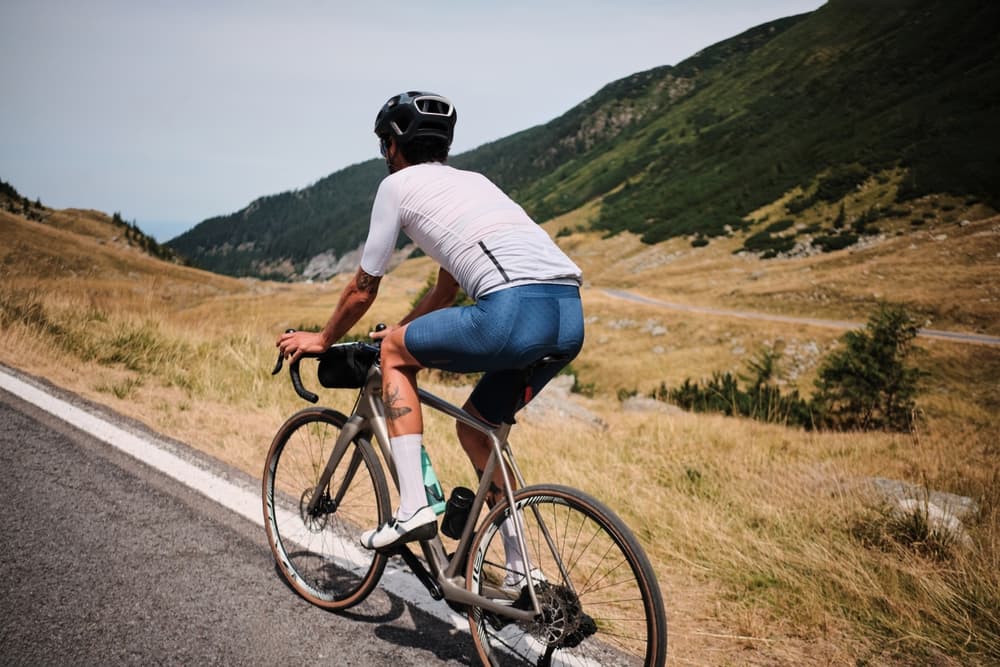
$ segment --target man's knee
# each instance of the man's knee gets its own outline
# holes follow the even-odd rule
[[[419,363],[407,349],[405,342],[405,335],[406,327],[398,327],[382,340],[381,349],[381,361],[383,368],[421,367]]]
[[[395,330],[383,339],[381,345],[381,356],[384,362],[389,357],[394,358],[399,356],[400,349],[406,345],[402,333],[402,328]]]

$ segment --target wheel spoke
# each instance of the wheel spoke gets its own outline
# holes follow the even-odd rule
[[[363,529],[379,523],[388,512],[389,501],[384,475],[377,458],[367,443],[352,442],[311,514],[308,508],[345,420],[343,416],[328,410],[305,410],[286,422],[272,444],[265,469],[265,523],[275,559],[290,585],[301,595],[317,605],[333,609],[346,608],[363,600],[377,583],[386,562],[386,557],[361,548],[357,538]],[[328,489],[333,489],[336,495],[331,498]]]
[[[541,571],[544,579],[534,587],[543,613],[535,622],[519,624],[474,608],[469,613],[473,637],[481,658],[490,665],[512,664],[595,665],[661,665],[666,657],[666,624],[659,590],[650,566],[635,538],[611,511],[585,494],[562,487],[533,487],[516,492],[517,506],[524,520],[531,567]],[[467,583],[472,591],[479,592],[486,585],[500,585],[507,570],[499,527],[508,515],[503,505],[494,509],[472,544],[474,558]]]

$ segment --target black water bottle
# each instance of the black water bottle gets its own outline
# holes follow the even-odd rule
[[[473,491],[465,487],[457,487],[452,490],[451,495],[447,503],[441,527],[441,532],[452,539],[459,539],[467,521],[475,496]]]

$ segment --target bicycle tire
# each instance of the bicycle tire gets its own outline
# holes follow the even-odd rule
[[[361,437],[355,437],[334,473],[320,508],[315,514],[306,517],[306,508],[347,418],[339,412],[323,408],[310,408],[296,413],[281,426],[274,438],[267,456],[263,478],[263,500],[264,522],[271,551],[279,570],[289,585],[306,600],[322,608],[336,610],[349,608],[363,601],[377,585],[387,562],[387,556],[363,548],[359,543],[360,532],[386,521],[390,511],[390,498],[383,468],[370,442]],[[339,489],[345,492],[338,504],[335,500]],[[349,473],[351,481],[343,487]]]
[[[474,607],[468,610],[469,625],[478,654],[485,665],[642,665],[660,667],[665,663],[667,651],[667,624],[661,593],[653,570],[641,546],[624,523],[609,508],[583,492],[561,485],[530,486],[515,492],[515,506],[521,511],[531,568],[540,568],[544,580],[535,586],[543,614],[530,623],[520,624]],[[502,501],[485,518],[472,542],[466,580],[469,591],[493,598],[511,572],[506,568],[500,527],[510,515],[508,503]],[[518,608],[531,609],[529,596],[525,587],[503,596]],[[543,524],[551,537],[551,547],[542,530]]]

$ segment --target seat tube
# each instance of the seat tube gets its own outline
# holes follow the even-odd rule
[[[503,478],[505,492],[510,512],[510,518],[513,522],[517,543],[526,571],[524,575],[534,612],[541,613],[541,608],[536,595],[530,574],[531,562],[529,557],[521,514],[517,509],[508,466],[503,455],[505,447],[509,451],[506,438],[510,428],[510,424],[504,424],[488,434]]]
[[[508,440],[508,435],[513,425],[505,422],[495,429],[495,433],[501,444],[501,449],[505,457],[501,459],[509,466],[519,487],[527,486],[525,480],[517,464]]]

